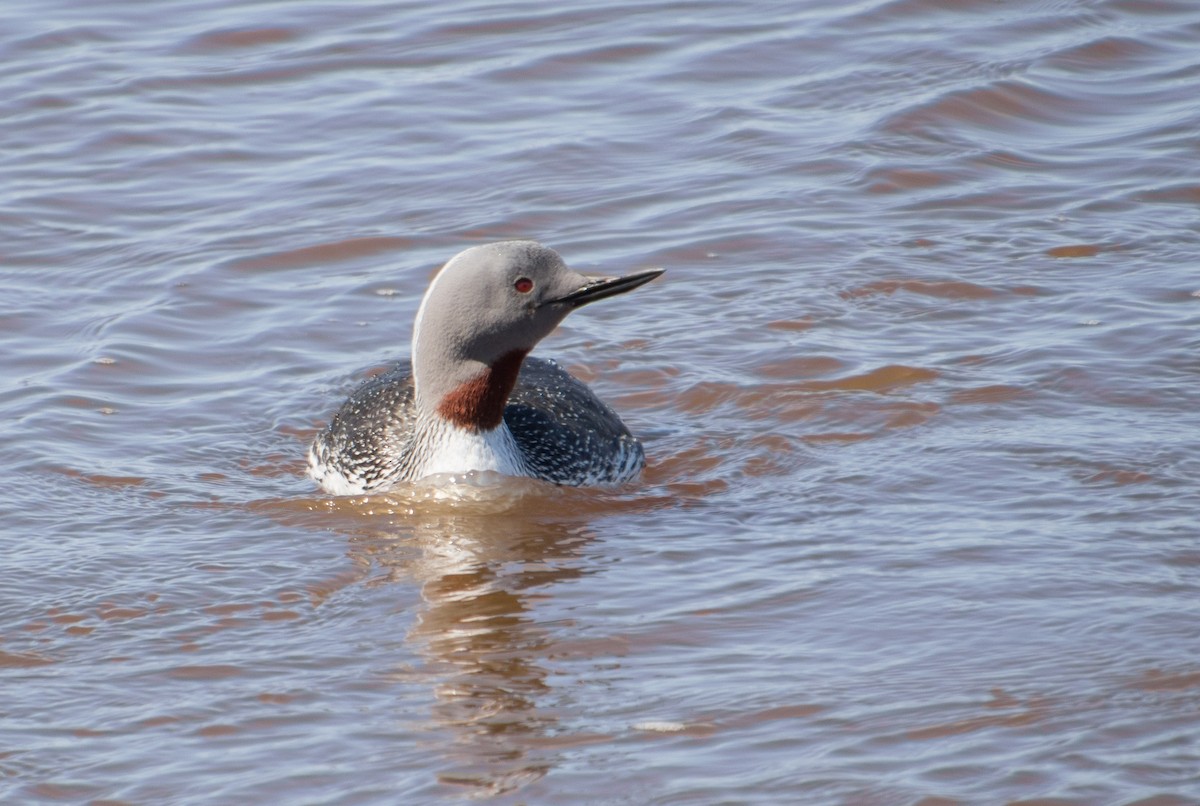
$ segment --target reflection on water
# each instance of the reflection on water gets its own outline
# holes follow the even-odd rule
[[[433,681],[435,701],[430,717],[439,752],[446,758],[437,778],[445,784],[469,787],[477,796],[504,793],[544,776],[555,763],[556,710],[550,703],[554,637],[534,612],[539,601],[555,595],[555,587],[596,570],[585,553],[593,536],[584,517],[564,519],[555,502],[549,501],[546,516],[531,518],[520,511],[522,494],[537,496],[536,484],[517,483],[516,501],[502,491],[503,501],[460,503],[424,504],[425,511],[397,522],[396,532],[349,538],[351,556],[382,571],[373,584],[418,585],[422,602],[407,638],[424,662],[423,677]],[[359,506],[376,510],[410,511],[411,502],[383,495]],[[525,500],[525,505],[537,509],[537,501]]]

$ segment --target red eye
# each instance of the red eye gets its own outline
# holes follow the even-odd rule
[[[519,292],[523,294],[528,293],[533,289],[534,285],[533,280],[523,277],[516,280],[513,287]]]

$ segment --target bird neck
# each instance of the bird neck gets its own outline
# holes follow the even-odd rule
[[[420,377],[416,377],[418,399],[431,405],[437,416],[459,428],[475,432],[491,431],[502,424],[505,406],[514,387],[524,359],[529,351],[517,349],[504,354],[490,365],[483,365],[483,369],[461,381],[445,384],[443,389],[424,390]],[[432,397],[425,398],[423,391],[433,391]]]

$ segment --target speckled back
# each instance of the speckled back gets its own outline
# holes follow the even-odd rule
[[[641,444],[630,432],[615,412],[595,395],[586,385],[564,370],[554,361],[536,358],[527,358],[504,413],[504,419],[536,477],[571,486],[618,483],[634,478],[644,465],[644,454]]]

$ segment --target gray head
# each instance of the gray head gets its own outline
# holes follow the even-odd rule
[[[657,277],[663,271],[656,269],[616,278],[587,277],[570,269],[556,252],[533,241],[510,241],[472,247],[456,255],[437,274],[425,295],[416,318],[412,351],[418,406],[432,410],[462,426],[485,430],[498,425],[524,356],[574,309],[595,300],[629,291]]]

